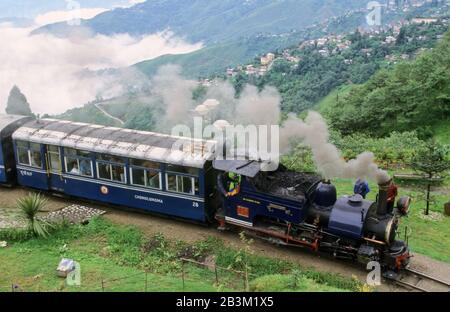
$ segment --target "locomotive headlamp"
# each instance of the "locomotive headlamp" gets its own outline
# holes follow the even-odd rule
[[[399,213],[399,214],[403,216],[408,214],[411,201],[411,198],[407,196],[406,196],[399,198],[399,200],[397,202],[397,210]]]

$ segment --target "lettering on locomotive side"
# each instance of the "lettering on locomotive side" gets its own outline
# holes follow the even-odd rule
[[[155,198],[139,195],[135,195],[135,199],[146,201],[158,203],[162,204],[164,203],[162,199]]]
[[[261,204],[262,203],[258,201],[253,199],[247,198],[243,198],[243,200],[249,202],[257,204]]]

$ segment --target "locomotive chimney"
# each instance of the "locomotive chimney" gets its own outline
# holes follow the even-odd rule
[[[379,190],[377,202],[377,214],[380,215],[386,215],[387,213],[387,202],[388,190],[390,182],[388,180],[388,182],[380,184],[379,185]]]

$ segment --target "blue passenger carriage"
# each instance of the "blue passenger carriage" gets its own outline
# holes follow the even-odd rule
[[[208,204],[214,191],[214,171],[212,165],[215,149],[215,142],[178,137],[148,132],[48,119],[28,121],[13,134],[14,148],[16,155],[18,180],[21,185],[47,191],[56,192],[106,203],[134,208],[202,222],[210,221],[213,216],[214,204]]]

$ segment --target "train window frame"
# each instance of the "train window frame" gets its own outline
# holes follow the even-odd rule
[[[16,143],[17,163],[20,165],[26,166],[31,168],[42,169],[43,167],[43,162],[41,144],[37,143],[19,140],[20,141],[16,141]],[[28,162],[26,163],[21,161],[20,150],[27,150],[27,154],[26,152]],[[40,165],[33,163],[34,158],[33,156],[35,155],[39,155],[39,159]]]
[[[19,165],[31,166],[29,165],[31,165],[29,149],[28,144],[28,142],[22,141],[16,141],[16,145],[17,161]],[[23,154],[19,151],[21,150],[26,151],[25,156],[26,154],[27,160],[27,162],[22,162],[21,155]]]
[[[60,146],[54,145],[46,145],[46,148],[48,156],[48,166],[51,172],[61,173],[63,169],[61,155],[61,150]],[[55,156],[56,154],[58,160],[59,168],[53,168],[52,155]],[[51,148],[53,147],[57,149],[57,151],[52,151]]]
[[[42,145],[39,143],[30,142],[29,145],[30,157],[31,167],[36,168],[42,169],[43,165],[42,149]],[[38,155],[39,159],[39,164],[34,163],[35,159],[34,155]]]
[[[134,159],[129,158],[129,165],[130,183],[131,185],[140,187],[144,187],[149,189],[162,190],[163,186],[162,179],[161,165],[160,163],[148,160]],[[149,180],[148,175],[150,172],[158,174],[158,181],[159,187],[149,186]],[[135,182],[134,171],[142,171],[144,175],[144,185]],[[156,166],[152,167],[144,166],[142,163],[146,163],[147,162],[152,164]],[[134,164],[134,162],[142,162],[141,164]]]
[[[170,192],[182,194],[187,194],[196,196],[200,196],[200,178],[199,180],[200,173],[200,169],[196,168],[185,167],[183,168],[190,169],[196,169],[196,175],[192,174],[183,173],[175,171],[167,170],[171,166],[177,166],[175,165],[167,165],[166,168],[165,178],[166,184],[165,186],[167,191]],[[189,192],[184,191],[184,178],[190,178],[191,187],[191,191]],[[170,188],[169,181],[169,177],[175,177],[175,190]],[[176,167],[182,167],[181,165]],[[181,185],[181,191],[180,188],[180,183]],[[198,192],[195,190],[198,189]]]
[[[128,178],[126,161],[120,157],[112,156],[114,155],[104,154],[96,154],[96,167],[97,179],[105,181],[110,181],[116,183],[123,184],[127,184]],[[114,179],[113,168],[114,167],[121,167],[123,170],[123,180],[118,180]],[[104,178],[100,176],[100,171],[99,167],[101,166],[109,166],[109,170],[110,178]],[[103,156],[106,159],[111,159],[115,158],[121,161],[122,162],[113,162],[109,160],[103,160]]]
[[[64,169],[66,174],[77,176],[94,178],[94,171],[92,159],[90,157],[82,156],[83,154],[86,155],[90,155],[90,152],[76,149],[68,147],[64,147],[66,148],[63,148],[64,156]],[[82,174],[80,170],[81,166],[80,160],[89,161],[91,174],[90,175],[86,174]],[[72,160],[77,162],[77,166],[79,171],[78,173],[68,171],[68,159]],[[75,154],[71,154],[67,152],[70,150],[75,151]]]

